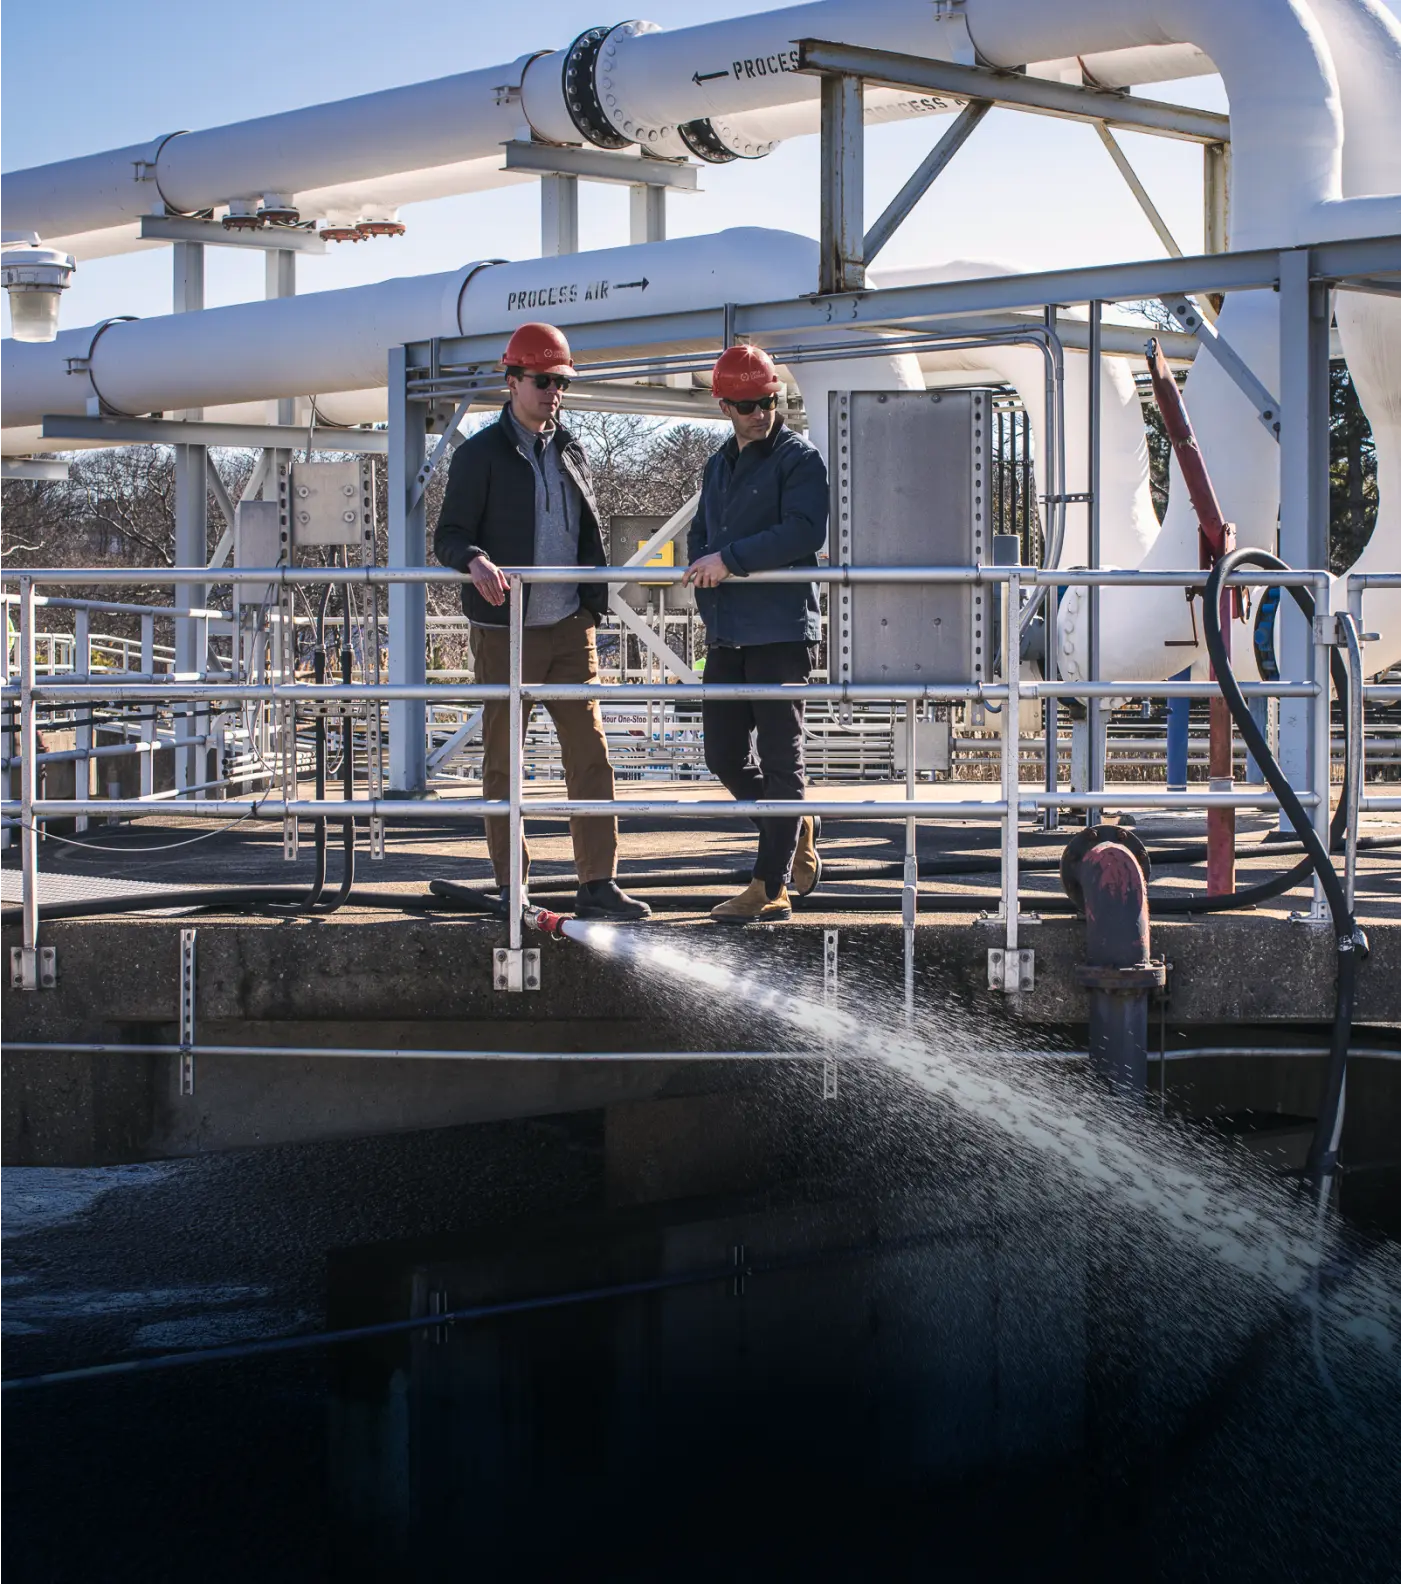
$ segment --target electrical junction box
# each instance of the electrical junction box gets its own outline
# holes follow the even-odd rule
[[[990,395],[981,390],[947,391],[833,392],[830,399],[829,473],[831,482],[829,558],[833,565],[961,567],[991,561],[988,507]],[[993,655],[990,618],[997,590],[966,584],[869,584],[831,587],[829,598],[829,671],[834,680],[862,684],[898,683],[979,684],[990,678]]]
[[[279,499],[280,525],[284,549],[345,546],[359,553],[350,559],[371,565],[373,558],[374,508],[372,459],[366,457],[342,461],[300,462],[279,468]]]
[[[949,772],[951,765],[951,721],[946,718],[918,718],[915,723],[915,769],[917,773]],[[893,728],[893,771],[898,778],[906,775],[906,730],[904,721],[897,716]]]
[[[234,566],[262,568],[283,564],[282,539],[279,520],[279,505],[276,501],[244,500],[235,505],[234,542]],[[275,590],[272,584],[238,583],[234,585],[234,597],[237,604],[245,609],[270,604],[275,600]]]
[[[669,517],[659,515],[618,515],[611,518],[609,531],[610,565],[623,565],[645,545]],[[658,584],[639,579],[638,583],[622,585],[619,592],[625,603],[640,613],[656,608],[663,597],[667,613],[689,613],[695,609],[694,591],[677,583]],[[643,565],[671,567],[684,564],[686,528],[676,538],[663,546]]]

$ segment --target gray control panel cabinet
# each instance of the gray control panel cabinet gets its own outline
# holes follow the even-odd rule
[[[961,391],[833,392],[830,399],[830,562],[856,566],[969,566],[991,560],[988,508],[989,398],[985,391]],[[832,587],[829,615],[829,670],[834,680],[856,683],[970,684],[987,681],[992,658],[989,591],[969,584],[868,584]]]

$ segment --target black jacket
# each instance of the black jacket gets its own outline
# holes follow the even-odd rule
[[[466,574],[473,559],[482,554],[501,567],[535,565],[535,478],[531,462],[521,454],[506,406],[499,420],[482,428],[459,446],[450,465],[446,490],[435,533],[434,550],[439,563]],[[580,566],[607,565],[590,467],[582,447],[562,425],[556,430],[561,462],[580,494]],[[469,578],[462,585],[463,612],[476,624],[504,626],[509,624],[510,597],[500,606],[489,605],[477,592]],[[597,619],[608,610],[608,586],[603,583],[579,584],[580,605]],[[524,590],[528,614],[530,585]]]
[[[713,589],[696,589],[696,600],[711,644],[738,647],[779,642],[816,642],[821,632],[816,584],[745,584],[747,573],[786,567],[814,567],[826,536],[829,500],[827,471],[819,451],[780,422],[767,437],[740,450],[733,437],[710,459],[704,471],[701,498],[687,538],[689,561],[718,550],[731,575]]]

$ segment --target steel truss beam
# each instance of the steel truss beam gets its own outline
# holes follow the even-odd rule
[[[1061,118],[1102,123],[1161,136],[1208,144],[1229,143],[1229,118],[1225,115],[1109,91],[1053,82],[1010,71],[997,71],[897,53],[812,39],[798,40],[799,71],[814,74],[851,76],[894,88],[989,101],[993,104]]]
[[[66,480],[69,475],[69,462],[60,459],[32,458],[5,458],[0,466],[0,476],[7,480],[54,481]]]
[[[633,186],[642,185],[687,192],[698,192],[698,166],[687,162],[640,157],[591,148],[560,146],[509,140],[502,144],[505,151],[504,169],[542,175],[561,175],[593,181]]]
[[[41,435],[46,440],[96,440],[116,444],[197,445],[222,448],[247,449],[271,448],[320,450],[338,452],[385,454],[388,449],[388,433],[382,430],[320,428],[139,418],[97,418],[47,414],[42,420]]]
[[[294,251],[310,254],[325,254],[327,245],[316,232],[286,227],[265,227],[255,230],[228,230],[218,221],[181,216],[147,215],[141,217],[139,235],[142,240],[163,241],[263,250]]]
[[[947,321],[956,316],[1041,312],[1047,304],[1117,303],[1195,293],[1278,289],[1282,259],[1292,252],[1307,253],[1311,279],[1334,284],[1357,284],[1375,277],[1379,284],[1401,287],[1401,235],[1320,244],[1300,250],[1263,249],[943,282],[743,305],[570,326],[570,340],[575,352],[603,354],[623,349],[632,351],[662,342],[689,344],[706,349],[722,346],[727,320],[732,317],[732,333],[758,340],[834,326],[854,328],[935,328],[945,333],[962,327]],[[427,379],[432,368],[477,379],[499,358],[501,331],[415,344],[409,347],[409,379]],[[1074,345],[1075,321],[1060,317],[1056,325],[1067,345]],[[1113,349],[1108,325],[1105,349]]]

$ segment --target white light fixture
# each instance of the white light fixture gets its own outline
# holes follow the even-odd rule
[[[29,342],[52,342],[57,334],[61,293],[69,286],[76,265],[73,257],[54,249],[41,246],[37,235],[31,233],[6,236],[0,263],[0,281],[9,295],[14,340]]]

